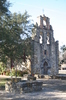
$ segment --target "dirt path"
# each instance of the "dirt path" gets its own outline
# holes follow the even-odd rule
[[[66,80],[62,80],[52,79],[47,80],[45,79],[41,79],[38,81],[43,81],[43,87],[42,91],[29,93],[17,94],[7,93],[4,91],[0,91],[0,100],[43,100],[41,99],[46,100],[66,100]]]

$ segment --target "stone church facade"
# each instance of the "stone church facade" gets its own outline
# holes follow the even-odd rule
[[[50,24],[50,19],[44,15],[42,16],[37,17],[37,20],[36,27],[33,32],[32,40],[33,42],[32,41],[33,45],[33,51],[32,66],[32,72],[33,74],[37,74],[52,75],[56,75],[58,72],[58,64],[59,54],[58,41],[55,41],[54,36],[53,30],[51,25]]]

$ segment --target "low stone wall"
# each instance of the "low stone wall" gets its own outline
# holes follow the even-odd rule
[[[59,70],[59,74],[66,74],[66,70]]]
[[[11,78],[11,82],[14,82],[12,83],[17,82],[21,81],[21,78]]]
[[[43,78],[48,79],[52,78],[50,77],[52,76],[42,74],[38,75],[38,78]]]
[[[28,92],[27,93],[29,92],[38,91],[42,90],[42,86],[43,82],[37,81],[22,81],[18,82],[17,83],[15,82],[7,82],[5,85],[5,91],[8,92],[17,93],[21,93],[26,92],[24,93]]]
[[[54,77],[57,79],[59,79],[66,80],[66,75],[62,74],[59,74]]]
[[[36,80],[36,77],[32,76],[29,75],[27,78],[27,80]]]

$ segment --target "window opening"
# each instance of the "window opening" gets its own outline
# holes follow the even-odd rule
[[[40,41],[39,39],[41,45],[42,43],[42,35],[40,35]]]

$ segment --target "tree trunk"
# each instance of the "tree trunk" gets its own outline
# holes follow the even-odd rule
[[[11,70],[14,66],[14,63],[12,57],[11,60]]]

